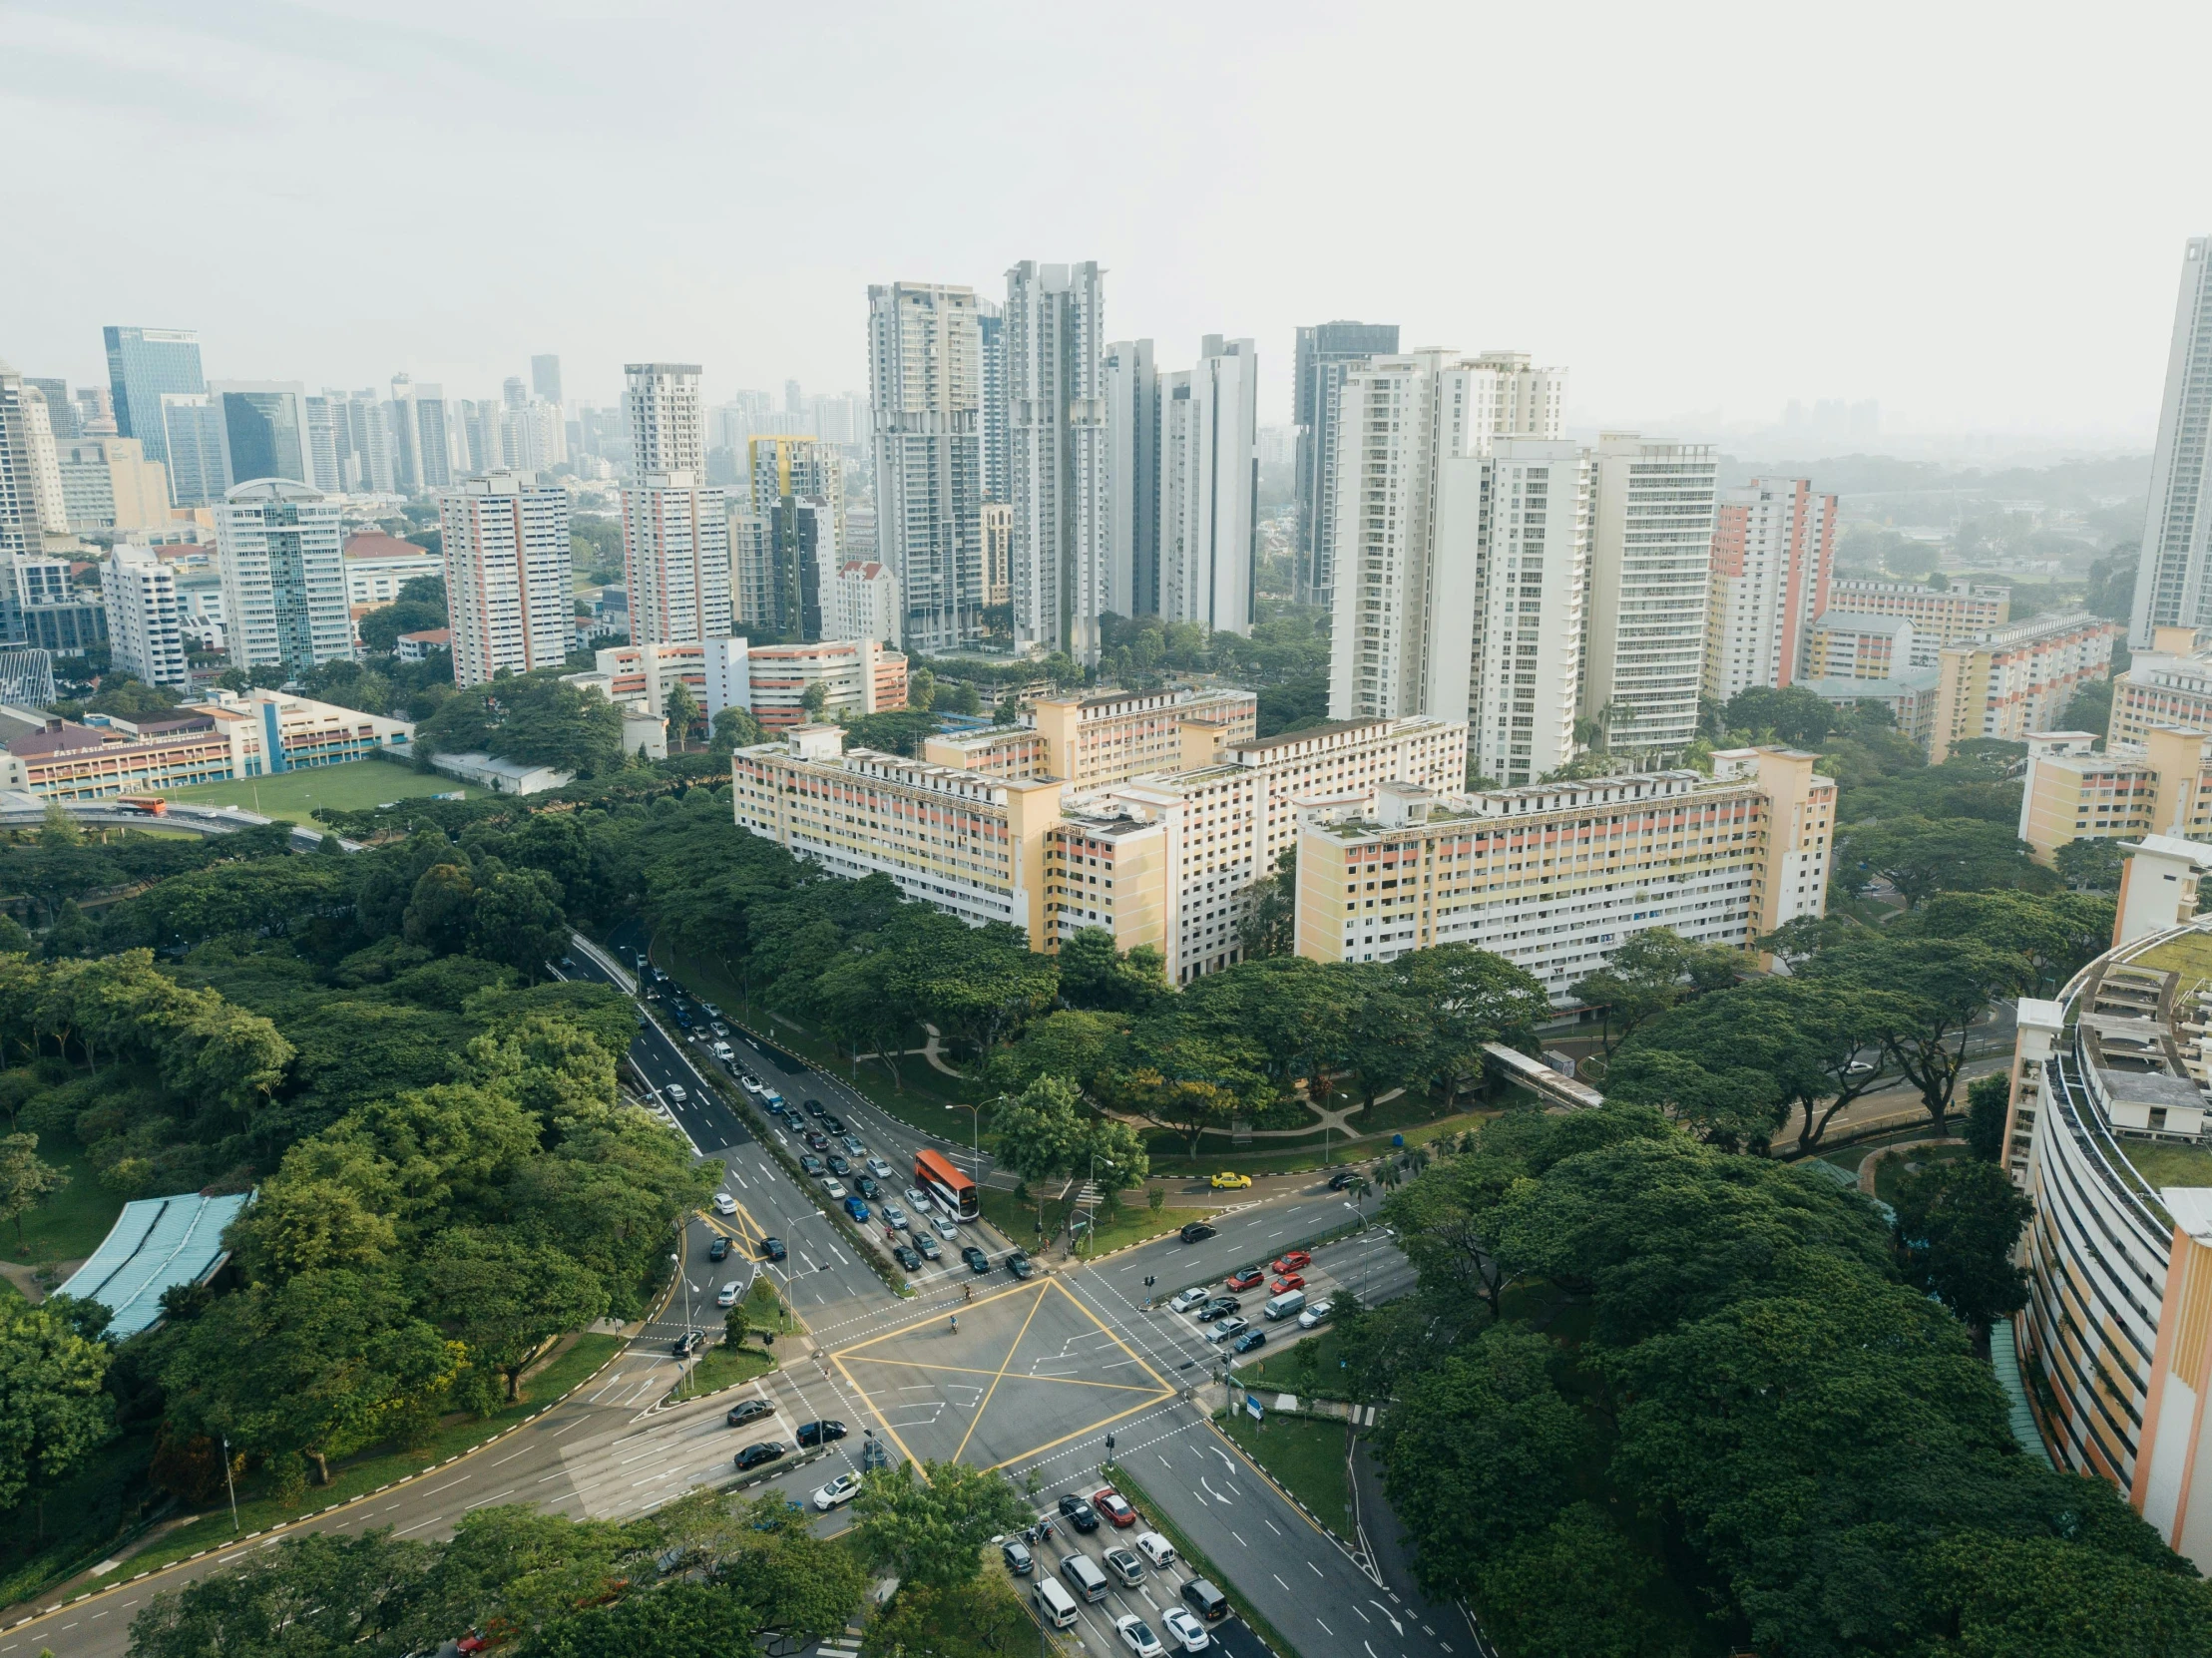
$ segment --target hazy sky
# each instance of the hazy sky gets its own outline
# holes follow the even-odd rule
[[[102,323],[198,327],[209,374],[368,386],[402,368],[459,396],[490,395],[536,351],[560,352],[572,396],[613,397],[626,358],[699,360],[713,399],[740,385],[863,388],[865,284],[899,277],[967,282],[996,297],[1015,259],[1103,261],[1111,337],[1156,337],[1162,366],[1187,364],[1205,331],[1257,337],[1266,374],[1262,422],[1286,419],[1292,328],[1336,316],[1401,322],[1406,344],[1523,348],[1571,370],[1570,420],[1768,420],[1788,398],[1880,398],[1887,425],[2128,439],[2152,433],[2184,238],[2212,230],[2202,131],[2212,6],[1956,5],[1106,4],[584,5],[565,3],[1,0],[0,354],[27,372],[103,383]]]

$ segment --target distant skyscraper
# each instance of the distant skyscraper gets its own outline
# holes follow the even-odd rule
[[[532,386],[536,397],[543,401],[559,405],[563,403],[560,357],[556,354],[542,354],[531,357]]]
[[[1103,371],[1107,430],[1106,497],[1109,612],[1126,617],[1160,612],[1159,561],[1161,522],[1161,396],[1151,340],[1115,342],[1106,347]]]
[[[1703,690],[1708,699],[1721,702],[1749,687],[1786,687],[1805,674],[1813,622],[1826,608],[1837,525],[1837,496],[1814,494],[1807,479],[1754,479],[1748,487],[1726,491],[1719,497],[1709,559],[1709,589]]]
[[[2139,650],[2152,644],[2152,630],[2159,625],[2205,626],[2212,614],[2212,503],[2205,498],[2212,485],[2207,449],[2212,440],[2212,237],[2197,237],[2187,242],[2174,322],[2131,620],[2130,644]]]
[[[564,663],[576,641],[570,579],[572,565],[568,491],[531,473],[500,470],[453,485],[438,496],[455,683],[464,686],[488,682],[504,667],[519,673]]]
[[[1602,723],[1607,748],[1616,753],[1680,750],[1696,736],[1706,625],[1717,460],[1708,445],[1645,444],[1634,434],[1602,434],[1590,456],[1590,554],[1581,718]]]
[[[339,489],[347,492],[394,493],[397,489],[391,416],[385,401],[373,387],[350,393],[326,387],[323,398],[328,410]]]
[[[163,394],[161,401],[161,424],[169,460],[170,491],[173,504],[180,507],[210,507],[221,503],[230,483],[225,468],[222,409],[219,398],[208,392]]]
[[[1255,342],[1205,335],[1197,364],[1188,373],[1172,376],[1172,392],[1161,397],[1158,558],[1158,613],[1168,621],[1195,622],[1213,629],[1249,633],[1255,540],[1257,364]]]
[[[844,560],[844,492],[841,456],[834,445],[817,438],[758,434],[748,441],[748,468],[752,510],[767,527],[769,567],[766,607],[755,619],[790,643],[821,638],[825,615],[835,608],[824,600]]]
[[[78,408],[77,429],[81,436],[120,435],[115,419],[112,391],[106,386],[78,387],[73,395]]]
[[[15,560],[43,557],[46,533],[66,534],[68,518],[56,449],[47,420],[44,398],[11,367],[0,362],[0,580]],[[0,586],[0,599],[14,597]]]
[[[443,488],[453,482],[455,429],[451,414],[440,385],[414,382],[405,373],[393,375],[388,410],[396,487],[401,493],[420,494]]]
[[[1376,355],[1395,354],[1399,348],[1399,325],[1337,321],[1297,329],[1293,388],[1296,441],[1294,496],[1298,509],[1295,597],[1302,603],[1330,606],[1335,465],[1334,412],[1345,367]]]
[[[1067,652],[1081,662],[1095,659],[1106,582],[1106,417],[1101,382],[1104,354],[1103,273],[1096,261],[1049,266],[1026,260],[1009,269],[1006,311],[1010,478],[1014,513],[1013,598],[1017,640]]]
[[[981,376],[978,303],[972,288],[944,284],[900,282],[869,287],[869,352],[879,559],[893,572],[904,608],[903,644],[910,649],[952,649],[973,639],[980,625],[982,567],[979,510],[981,502]]]
[[[1008,452],[1007,375],[1004,309],[1000,304],[978,298],[978,344],[981,373],[981,456],[983,496],[987,501],[1004,502],[1011,501]]]
[[[114,412],[119,435],[139,438],[147,459],[168,462],[161,398],[166,393],[198,393],[207,390],[196,331],[108,325],[104,330]]]
[[[631,462],[624,489],[625,565],[633,643],[671,643],[730,636],[732,625],[732,580],[726,491],[703,484],[705,449],[698,364],[635,363],[626,365],[626,409]]]
[[[77,411],[70,397],[66,381],[59,378],[42,378],[26,377],[26,385],[36,388],[44,397],[50,429],[57,443],[75,437],[79,434]]]
[[[468,469],[472,474],[483,474],[501,468],[505,463],[502,428],[507,406],[502,400],[457,400],[454,406],[467,457]]]
[[[799,414],[805,411],[800,382],[795,379],[787,379],[784,383],[784,413],[789,414]]]
[[[175,575],[150,549],[118,545],[102,565],[101,591],[115,668],[146,683],[185,686],[190,680]]]
[[[236,484],[277,477],[313,486],[310,466],[312,455],[304,386],[297,382],[217,381],[208,386],[221,412],[225,478]]]
[[[353,655],[339,504],[307,485],[282,478],[244,482],[228,491],[216,513],[227,650],[233,664],[244,669],[274,668],[295,676],[324,661]]]

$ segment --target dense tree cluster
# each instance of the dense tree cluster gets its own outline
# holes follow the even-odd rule
[[[2001,1262],[2019,1213],[1991,1205],[2001,1172],[1976,1163],[1914,1195],[1906,1227],[1894,1234],[1869,1202],[1788,1166],[1699,1146],[1653,1111],[1614,1105],[1567,1117],[1512,1112],[1400,1190],[1385,1207],[1421,1274],[1415,1296],[1353,1317],[1342,1344],[1364,1396],[1396,1399],[1378,1434],[1393,1505],[1416,1539],[1418,1569],[1433,1590],[1470,1597],[1511,1658],[1682,1653],[1718,1638],[1765,1652],[1940,1655],[2182,1654],[2212,1642],[2212,1592],[2104,1482],[2055,1473],[2012,1442],[2002,1394],[1952,1310],[2003,1304],[2003,1286],[1968,1282]]]
[[[482,752],[522,764],[555,766],[589,779],[620,769],[634,757],[624,753],[621,710],[596,689],[566,682],[563,668],[546,668],[519,675],[503,674],[486,684],[454,691],[415,731],[418,754]]]

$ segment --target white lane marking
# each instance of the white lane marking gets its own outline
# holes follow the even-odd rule
[[[1396,1617],[1380,1601],[1372,1600],[1368,1603],[1376,1605],[1390,1622],[1395,1632],[1402,1636],[1404,1632],[1403,1626]]]
[[[1236,1532],[1232,1528],[1231,1535],[1234,1536],[1241,1546],[1249,1547],[1248,1543]]]
[[[1333,1637],[1333,1632],[1325,1622],[1316,1617],[1316,1622],[1328,1633]]]
[[[422,1528],[438,1522],[443,1516],[433,1515],[428,1519],[398,1530],[393,1533],[395,1536],[404,1535],[413,1530]]]
[[[1279,1528],[1274,1527],[1271,1520],[1266,1520],[1263,1514],[1263,1522],[1268,1524],[1269,1528],[1279,1536],[1284,1534]]]
[[[1367,1618],[1367,1615],[1359,1607],[1356,1603],[1352,1603],[1351,1608],[1367,1622],[1372,1623],[1372,1619]]]
[[[526,1446],[513,1452],[490,1463],[489,1466],[497,1466],[522,1454],[531,1448]]]
[[[496,1501],[505,1496],[513,1494],[514,1488],[509,1489],[467,1505],[462,1512],[467,1512],[478,1506],[482,1506]]]
[[[1290,1592],[1290,1586],[1280,1578],[1277,1574],[1272,1573],[1270,1574],[1279,1585],[1285,1589],[1286,1593]]]
[[[1309,1559],[1306,1563],[1309,1565],[1309,1569],[1313,1570],[1317,1576],[1326,1576],[1317,1565]]]

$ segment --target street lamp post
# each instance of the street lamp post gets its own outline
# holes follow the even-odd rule
[[[690,1287],[688,1282],[687,1267],[680,1251],[671,1253],[669,1259],[676,1265],[678,1278],[682,1286],[685,1311],[684,1327],[687,1339],[693,1328],[692,1315],[689,1299]],[[677,1390],[679,1396],[684,1375],[689,1364],[689,1356],[688,1352],[680,1363]],[[685,1234],[679,1230],[679,1242]]]
[[[221,1445],[224,1462],[225,1476],[233,1522],[233,1536],[237,1534],[239,1527],[237,1515],[231,1460],[226,1435],[221,1437]]]

